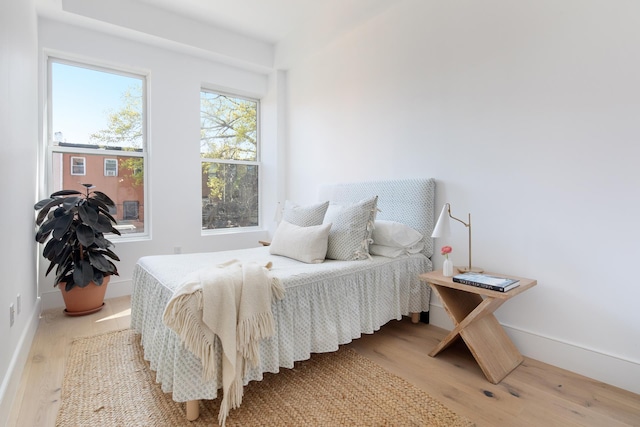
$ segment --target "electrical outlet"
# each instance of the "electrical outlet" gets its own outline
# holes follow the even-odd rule
[[[10,327],[12,327],[14,323],[15,317],[15,313],[14,304],[10,304],[10,308],[9,306],[10,312]]]
[[[17,296],[16,310],[18,315],[20,315],[21,311],[21,296],[19,293]]]

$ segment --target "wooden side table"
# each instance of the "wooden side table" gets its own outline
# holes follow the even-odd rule
[[[536,280],[512,276],[497,275],[521,280],[519,286],[504,293],[468,285],[453,282],[452,278],[443,276],[440,270],[419,275],[419,279],[429,284],[438,295],[446,311],[454,324],[454,329],[428,354],[434,357],[451,344],[460,336],[468,347],[488,380],[496,385],[523,361],[523,357],[508,336],[493,314],[495,310],[508,300],[536,285]]]

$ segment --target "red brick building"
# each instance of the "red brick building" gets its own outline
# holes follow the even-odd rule
[[[120,156],[116,150],[112,153],[101,154],[53,153],[52,171],[54,187],[53,191],[64,189],[71,189],[85,192],[85,188],[82,184],[93,184],[96,190],[103,192],[114,201],[116,207],[111,213],[118,222],[118,227],[122,233],[144,232],[144,192],[142,163],[143,159],[129,156]]]

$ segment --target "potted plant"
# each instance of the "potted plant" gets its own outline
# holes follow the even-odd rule
[[[104,233],[121,234],[114,226],[117,222],[109,212],[109,207],[115,207],[114,202],[105,194],[99,191],[90,191],[95,187],[91,184],[82,184],[86,189],[86,194],[76,190],[63,190],[53,193],[49,198],[41,200],[34,207],[38,214],[36,220],[37,230],[35,240],[45,245],[42,254],[50,263],[45,275],[48,275],[57,265],[54,286],[60,287],[66,306],[65,313],[69,315],[83,315],[99,311],[104,304],[104,295],[111,275],[118,275],[117,268],[112,260],[119,261],[118,257],[110,248],[114,244],[104,237]]]

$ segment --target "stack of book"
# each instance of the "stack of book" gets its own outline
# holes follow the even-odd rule
[[[470,272],[461,274],[453,276],[452,281],[459,283],[474,286],[500,292],[505,292],[518,286],[519,286],[519,280],[484,274]]]

